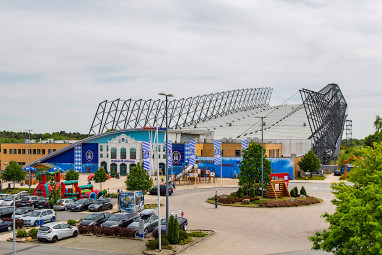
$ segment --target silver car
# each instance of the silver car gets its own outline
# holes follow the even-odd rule
[[[45,225],[46,222],[53,222],[56,220],[56,216],[54,211],[51,209],[40,209],[42,210],[37,210],[29,213],[25,216],[20,218],[24,221],[24,225],[27,226],[34,226],[36,227],[40,225],[40,221],[43,220]]]
[[[78,231],[77,227],[64,223],[49,223],[39,228],[37,234],[37,239],[40,241],[47,241],[56,242],[57,240],[69,237],[75,237],[78,235]]]
[[[6,198],[10,196],[9,194],[0,194],[0,205],[1,207],[2,203]]]
[[[153,209],[145,209],[140,213],[140,217],[136,218],[132,223],[128,225],[128,228],[130,228],[136,231],[139,231],[139,223],[140,219],[142,219],[144,224],[144,232],[146,235],[150,232],[154,230],[154,229],[158,224],[158,216],[156,215],[155,214]]]
[[[63,199],[60,204],[56,205],[53,206],[53,209],[56,210],[63,210],[67,211],[74,202],[72,199]]]

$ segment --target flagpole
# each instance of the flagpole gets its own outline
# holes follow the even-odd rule
[[[220,158],[221,168],[221,188],[222,186],[222,162],[223,158],[222,160],[223,156],[222,143],[222,141],[220,141],[220,150],[221,154],[220,152],[221,156]]]

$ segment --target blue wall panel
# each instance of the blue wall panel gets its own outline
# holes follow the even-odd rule
[[[82,164],[98,164],[98,144],[96,143],[85,143],[87,144],[82,144]]]
[[[70,163],[74,164],[74,149],[70,149],[70,150],[64,152],[60,154],[46,160],[41,163],[51,163],[55,165],[57,164],[55,163]]]

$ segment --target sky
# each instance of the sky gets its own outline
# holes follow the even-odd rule
[[[277,98],[287,99],[303,88],[317,91],[329,83],[339,84],[348,104],[348,119],[353,120],[353,138],[362,138],[374,132],[373,123],[377,114],[382,114],[382,87],[380,83],[382,76],[382,1],[334,1],[274,0],[263,1],[245,0],[226,1],[220,0],[157,0],[145,1],[117,0],[89,1],[67,0],[63,1],[1,0],[0,5],[0,130],[17,131],[32,129],[34,133],[61,131],[88,133],[98,105],[102,100],[159,98],[158,93],[163,91],[174,94],[176,99],[221,91],[245,88],[272,87]]]

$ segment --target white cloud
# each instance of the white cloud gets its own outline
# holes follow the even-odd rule
[[[2,40],[0,47],[0,88],[2,93],[0,122],[3,130],[22,130],[28,127],[40,132],[60,130],[88,132],[98,103],[105,99],[156,98],[159,91],[172,91],[178,98],[224,90],[250,87],[271,86],[284,98],[288,98],[302,88],[317,90],[330,83],[339,83],[349,105],[349,118],[353,120],[353,137],[361,138],[373,132],[372,123],[382,106],[376,95],[382,95],[380,84],[382,61],[381,34],[382,22],[380,15],[382,4],[378,1],[355,2],[343,1],[183,1],[46,1],[38,2],[9,0],[0,2],[0,16]]]

